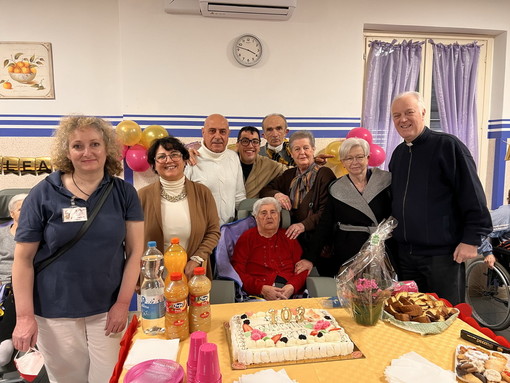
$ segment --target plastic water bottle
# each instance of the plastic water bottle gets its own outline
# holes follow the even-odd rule
[[[189,293],[189,309],[190,331],[192,333],[196,331],[201,331],[208,332],[211,326],[210,299],[211,281],[206,276],[204,267],[196,267],[194,270],[194,275],[188,283]]]
[[[144,278],[141,287],[141,302],[142,328],[145,334],[152,335],[157,335],[165,332],[165,308],[164,283],[161,277],[164,266],[162,253],[157,249],[155,241],[148,241],[148,248],[142,258],[142,274]]]
[[[171,243],[166,250],[164,256],[164,263],[166,271],[165,282],[165,286],[168,286],[169,282],[170,282],[169,277],[171,273],[178,272],[182,274],[183,279],[186,284],[188,280],[184,274],[184,270],[187,263],[188,259],[186,251],[179,243],[179,238],[175,237],[171,239]]]
[[[165,321],[167,339],[173,339],[178,338],[182,341],[188,337],[189,332],[187,304],[188,296],[188,285],[182,279],[182,274],[178,272],[170,273],[170,282],[165,289],[166,308]]]

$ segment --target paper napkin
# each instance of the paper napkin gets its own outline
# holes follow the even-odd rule
[[[425,358],[415,352],[410,352],[397,359],[393,359],[390,366],[385,369],[385,377],[389,383],[428,383],[432,382],[437,383],[456,383],[456,376],[454,372],[442,369],[442,368],[432,363]]]
[[[286,369],[282,369],[277,372],[272,369],[266,369],[268,370],[263,370],[253,374],[245,375],[240,376],[238,381],[233,382],[236,383],[258,383],[262,382],[267,383],[297,383],[297,381],[290,379],[285,370]]]
[[[156,359],[168,359],[176,361],[179,344],[179,339],[166,340],[162,339],[137,339],[133,345],[124,364],[124,368],[128,369],[139,363],[149,360]]]

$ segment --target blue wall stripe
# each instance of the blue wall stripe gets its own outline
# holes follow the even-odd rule
[[[507,143],[501,139],[496,141],[495,150],[495,157],[493,178],[492,199],[492,209],[495,209],[500,206],[504,203],[504,198],[505,176],[506,166],[505,157],[507,149]]]
[[[122,116],[101,116],[116,125],[125,118],[136,122],[143,128],[150,125],[160,125],[164,127],[173,135],[180,137],[200,137],[204,120],[207,116],[195,115],[144,115],[126,114]],[[0,114],[0,137],[51,137],[54,130],[58,125],[61,115],[32,115]],[[360,126],[360,119],[355,117],[288,117],[290,130],[304,129],[311,130],[317,138],[343,138],[351,128]],[[251,117],[227,116],[232,129],[231,137],[236,137],[238,129],[247,125],[259,126],[263,117]]]

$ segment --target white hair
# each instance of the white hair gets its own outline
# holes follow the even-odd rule
[[[393,105],[396,101],[400,99],[408,96],[412,96],[414,98],[418,105],[421,111],[425,110],[425,103],[423,97],[419,92],[413,91],[407,91],[399,94],[393,99],[392,104]]]
[[[280,213],[282,208],[281,207],[280,203],[273,197],[265,197],[256,201],[253,206],[253,213],[252,211],[253,216],[259,215],[258,214],[261,207],[261,206],[269,204],[273,204],[278,212],[279,213]]]
[[[339,159],[344,160],[347,156],[351,149],[358,146],[361,147],[365,155],[366,156],[370,155],[370,147],[367,141],[361,138],[353,137],[351,137],[342,142],[339,152]]]
[[[8,204],[8,206],[9,212],[10,212],[14,211],[15,205],[18,201],[22,201],[29,195],[25,193],[22,194],[18,194],[13,196],[10,200]]]

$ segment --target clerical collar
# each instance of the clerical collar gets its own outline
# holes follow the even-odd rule
[[[284,143],[282,142],[283,143],[276,147],[271,146],[268,142],[268,148],[272,150],[277,153],[281,151],[283,148]]]

